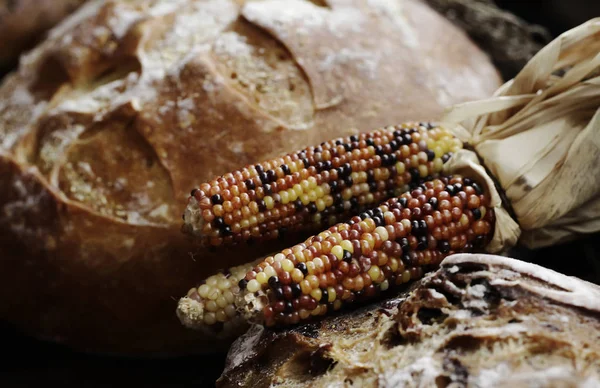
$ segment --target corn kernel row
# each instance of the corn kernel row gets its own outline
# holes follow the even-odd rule
[[[462,147],[462,143],[447,130],[427,123],[408,123],[391,127],[326,142],[316,147],[312,147],[224,175],[193,190],[184,213],[184,232],[201,237],[205,244],[213,246],[229,245],[244,242],[273,240],[293,231],[316,231],[346,220],[352,215],[374,207],[389,198],[397,196],[423,182],[438,177],[444,163],[451,155]]]
[[[267,258],[248,272],[238,285],[242,292],[237,305],[247,319],[267,326],[292,324],[337,310],[356,301],[369,299],[393,286],[421,277],[427,268],[434,268],[448,255],[458,252],[470,252],[484,248],[493,234],[494,214],[480,185],[469,179],[456,176],[427,181],[411,191],[389,200],[379,207],[355,216],[347,223],[340,223],[298,245]]]

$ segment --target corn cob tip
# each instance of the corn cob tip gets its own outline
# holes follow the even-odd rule
[[[226,174],[193,190],[183,216],[183,232],[199,238],[207,245],[218,246],[253,241],[260,242],[284,237],[287,233],[316,231],[346,220],[352,215],[374,207],[387,199],[401,194],[422,182],[437,177],[450,156],[462,147],[462,143],[447,130],[428,123],[408,123],[325,142],[320,145]]]

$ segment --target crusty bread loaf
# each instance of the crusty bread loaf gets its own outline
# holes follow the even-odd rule
[[[436,119],[448,104],[489,96],[500,84],[499,76],[486,57],[462,33],[422,3],[411,0],[304,1],[162,0],[134,1],[90,1],[50,32],[48,38],[24,58],[18,71],[6,78],[0,90],[0,243],[2,258],[0,272],[0,316],[26,331],[90,351],[123,352],[167,352],[215,350],[212,339],[182,328],[175,315],[176,300],[188,287],[216,270],[249,261],[273,246],[225,252],[198,251],[180,232],[182,212],[190,189],[213,176],[280,153],[346,134],[406,120]]]
[[[380,387],[581,387],[600,386],[600,287],[575,278],[568,277],[539,266],[499,256],[459,254],[448,257],[442,264],[441,269],[413,285],[412,289],[390,299],[352,312],[288,330],[277,332],[254,327],[234,343],[229,353],[226,369],[216,385],[223,387],[329,387],[333,386]]]
[[[38,41],[46,31],[60,21],[87,0],[7,0],[0,3],[0,74],[7,68],[13,65],[17,60],[22,51],[28,49]]]

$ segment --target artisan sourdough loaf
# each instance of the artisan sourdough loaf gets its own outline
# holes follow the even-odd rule
[[[215,338],[183,328],[175,315],[176,299],[193,284],[220,269],[244,263],[276,247],[210,252],[194,245],[181,234],[181,217],[190,189],[215,176],[256,161],[328,139],[407,120],[436,120],[447,105],[490,96],[501,82],[489,59],[462,33],[422,3],[411,0],[319,0],[307,1],[159,0],[137,1],[90,1],[51,31],[47,39],[22,59],[19,69],[4,80],[0,92],[0,317],[33,334],[91,351],[141,353],[215,350]]]

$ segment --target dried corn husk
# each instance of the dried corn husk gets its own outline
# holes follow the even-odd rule
[[[510,218],[505,210],[499,210],[496,235],[489,251],[494,252],[513,244],[520,237],[520,242],[532,248],[545,246],[572,239],[578,235],[600,231],[600,18],[596,18],[566,32],[542,49],[515,78],[504,85],[490,99],[457,105],[448,109],[443,120],[454,133],[473,148],[477,155],[470,151],[460,151],[447,165],[447,170],[478,175],[482,173],[477,156],[488,171],[486,181],[491,181],[490,174],[505,194],[519,226]]]

